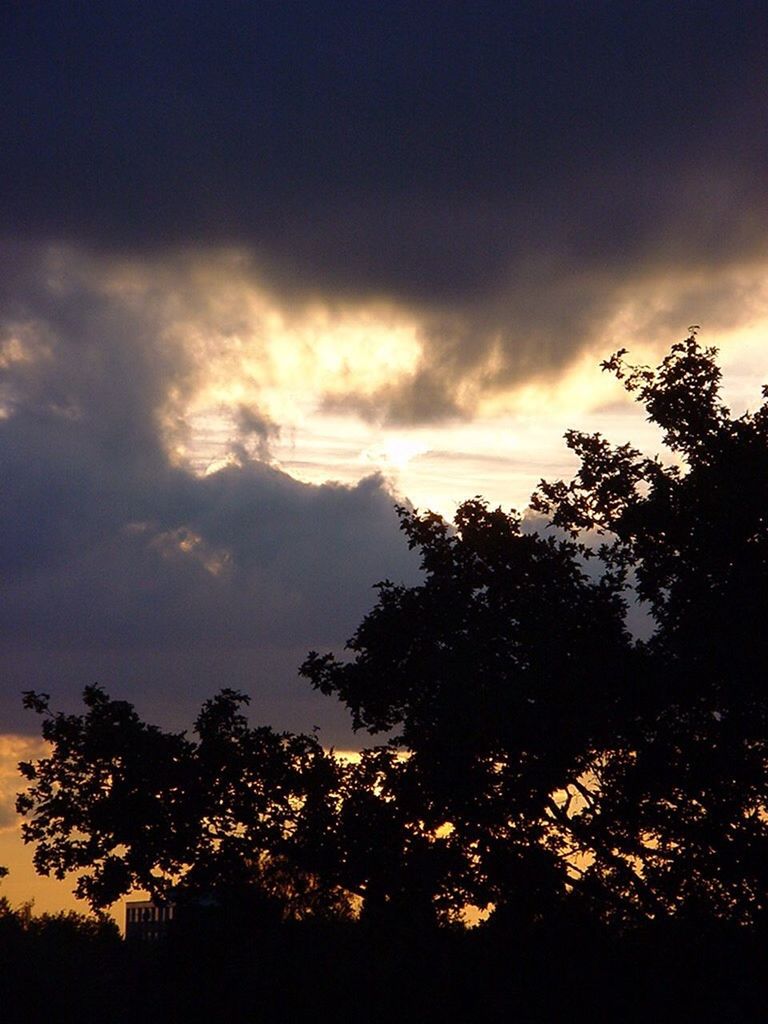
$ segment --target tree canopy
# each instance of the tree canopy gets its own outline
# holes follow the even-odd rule
[[[311,737],[276,733],[268,727],[250,728],[241,710],[248,697],[227,688],[205,703],[195,724],[195,739],[144,724],[130,703],[113,700],[97,685],[84,689],[85,714],[51,713],[46,695],[26,694],[26,704],[43,716],[43,736],[52,746],[51,756],[19,766],[31,785],[18,799],[18,810],[31,818],[23,826],[24,840],[36,844],[34,860],[37,871],[62,878],[70,871],[80,872],[75,891],[96,907],[105,907],[134,888],[145,889],[160,899],[167,898],[172,888],[242,897],[250,886],[264,895],[290,901],[291,912],[302,913],[302,900],[334,899],[331,893],[320,894],[298,877],[305,852],[311,848],[316,860],[335,833],[336,799],[343,767]],[[299,873],[292,879],[278,865],[289,863]]]
[[[348,706],[355,728],[381,737],[357,762],[341,762],[313,739],[248,726],[243,695],[226,689],[204,705],[191,738],[144,724],[131,706],[89,686],[82,716],[51,712],[46,697],[28,693],[27,706],[41,714],[51,756],[21,767],[30,784],[18,803],[40,872],[79,871],[78,893],[100,908],[137,886],[163,897],[171,888],[257,893],[291,915],[400,914],[427,921],[460,919],[469,904],[520,923],[576,912],[612,922],[707,917],[754,925],[764,918],[768,893],[768,702],[764,680],[768,635],[762,626],[768,602],[768,389],[758,410],[734,418],[722,401],[716,351],[701,346],[694,332],[654,369],[629,365],[622,350],[603,364],[643,406],[661,432],[667,459],[571,430],[565,440],[581,461],[573,481],[542,482],[530,503],[545,527],[474,498],[460,506],[452,525],[433,513],[398,507],[405,542],[420,551],[423,577],[417,586],[380,582],[377,601],[348,643],[348,659],[311,652],[300,669],[311,685]],[[635,639],[626,626],[628,604],[643,601],[654,628],[648,641]]]
[[[631,642],[624,624],[624,602],[615,576],[588,577],[576,543],[523,532],[520,518],[474,499],[461,505],[452,530],[439,516],[398,509],[409,544],[420,549],[425,581],[414,588],[382,582],[378,602],[347,646],[355,656],[349,663],[311,653],[301,670],[316,687],[348,704],[356,727],[395,733],[390,742],[410,752],[405,774],[420,794],[421,814],[434,830],[449,822],[451,842],[460,848],[465,862],[461,897],[482,906],[524,902],[534,914],[564,894],[570,869],[562,853],[563,836],[553,828],[553,792],[579,783],[606,739],[619,710],[631,656]],[[579,845],[571,829],[567,841]]]
[[[650,421],[658,425],[675,461],[665,464],[628,446],[612,447],[599,437],[570,432],[566,442],[581,458],[581,468],[571,483],[541,484],[534,506],[575,535],[595,529],[607,539],[600,553],[606,565],[634,574],[638,595],[646,601],[656,628],[648,644],[643,686],[635,698],[627,741],[609,752],[599,810],[591,826],[642,865],[643,877],[666,913],[711,913],[749,922],[764,915],[768,885],[768,817],[768,696],[764,679],[768,639],[763,625],[768,599],[768,393],[764,386],[759,409],[734,418],[720,397],[721,376],[714,349],[702,347],[694,334],[674,347],[657,369],[627,365],[621,351],[604,364],[645,407]]]

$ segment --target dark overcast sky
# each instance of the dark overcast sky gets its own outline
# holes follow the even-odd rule
[[[395,422],[435,421],[455,413],[462,383],[498,355],[482,386],[496,391],[569,364],[639,280],[686,281],[679,300],[647,324],[674,337],[693,318],[728,327],[746,300],[729,272],[766,261],[768,202],[768,10],[764,3],[610,2],[489,3],[153,2],[7,0],[0,15],[0,289],[2,338],[23,338],[25,357],[2,367],[10,416],[0,422],[2,644],[7,728],[22,728],[17,693],[26,685],[72,691],[96,677],[157,710],[204,697],[220,684],[243,685],[258,677],[259,712],[295,727],[319,713],[289,681],[309,645],[341,643],[367,606],[377,577],[414,574],[398,536],[386,487],[374,478],[354,489],[313,487],[254,461],[202,480],[171,465],[158,436],[158,411],[197,372],[180,352],[167,353],[155,308],[120,308],[76,268],[67,287],[50,283],[50,246],[64,246],[84,263],[126,256],[160,266],[177,252],[238,245],[268,285],[288,303],[311,293],[334,299],[386,297],[422,318],[424,359],[412,377],[381,395],[379,414]],[[227,572],[215,576],[205,566],[220,551],[229,559]],[[370,413],[371,399],[350,394],[345,406]],[[197,554],[178,546],[194,534]],[[331,715],[327,737],[341,736]]]
[[[661,236],[671,241],[671,253],[694,246],[702,259],[719,258],[730,246],[765,246],[764,224],[748,220],[766,215],[767,12],[764,3],[615,2],[483,3],[162,2],[153,4],[25,0],[4,5],[2,44],[3,143],[0,156],[5,232],[76,239],[112,247],[238,241],[251,244],[292,277],[354,289],[386,289],[439,301],[474,293],[540,248],[591,264],[658,258]]]

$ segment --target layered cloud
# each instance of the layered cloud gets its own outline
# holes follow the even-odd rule
[[[109,254],[128,252],[156,267],[181,248],[201,252],[234,246],[252,262],[249,272],[288,309],[309,304],[383,306],[417,329],[415,362],[363,387],[356,375],[328,389],[328,407],[404,424],[473,415],[484,401],[534,378],[558,376],[586,350],[604,351],[634,337],[665,344],[694,320],[716,333],[749,317],[754,284],[765,280],[768,200],[764,146],[768,100],[763,79],[767,21],[761,4],[741,3],[737,18],[728,5],[703,2],[581,5],[528,3],[390,4],[373,13],[369,4],[158,4],[152,14],[119,0],[73,8],[55,2],[14,5],[5,34],[4,90],[9,141],[0,152],[4,230],[16,237],[61,241]]]
[[[228,459],[202,474],[185,455],[195,401],[220,379],[201,340],[206,319],[189,304],[181,319],[172,287],[127,286],[123,268],[96,269],[74,252],[27,252],[11,249],[13,272],[5,277],[0,332],[3,378],[0,460],[3,500],[0,509],[0,576],[3,588],[0,633],[4,670],[2,714],[6,726],[36,728],[18,714],[21,688],[53,690],[70,703],[76,690],[97,679],[176,724],[188,723],[197,704],[219,686],[239,685],[255,695],[255,714],[279,725],[306,728],[319,722],[334,740],[344,716],[309,697],[296,681],[296,668],[311,646],[340,646],[373,601],[372,584],[386,576],[414,578],[415,564],[398,533],[392,494],[380,476],[366,476],[353,486],[304,484],[264,460],[275,424],[255,409],[239,405]]]
[[[292,728],[321,724],[329,741],[341,736],[341,718],[308,695],[294,673],[309,646],[340,646],[372,601],[371,584],[383,576],[415,578],[415,565],[397,532],[391,483],[374,470],[411,461],[406,494],[420,471],[450,503],[516,475],[522,499],[538,477],[565,471],[540,440],[569,426],[602,429],[613,420],[610,399],[585,371],[621,345],[651,357],[698,322],[714,342],[768,318],[768,186],[764,142],[768,105],[763,76],[767,24],[763,4],[665,3],[577,5],[532,3],[356,4],[158,3],[151,8],[121,0],[10,5],[0,48],[5,143],[0,149],[0,208],[4,236],[0,272],[0,566],[4,720],[11,729],[31,728],[17,709],[22,688],[58,689],[65,700],[95,679],[181,725],[217,684],[252,690],[258,716]],[[460,424],[475,424],[485,463],[470,450]],[[567,416],[603,405],[598,421]]]

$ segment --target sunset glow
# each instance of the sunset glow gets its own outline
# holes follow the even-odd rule
[[[478,496],[547,530],[528,502],[541,480],[569,480],[578,465],[562,438],[572,428],[675,461],[645,410],[599,364],[623,348],[630,363],[653,365],[689,333],[720,351],[724,398],[738,415],[757,406],[768,379],[768,324],[766,16],[750,2],[737,14],[726,3],[498,4],[303,4],[69,4],[11,3],[0,47],[4,94],[0,258],[0,648],[0,865],[11,869],[0,890],[15,906],[33,898],[38,911],[73,906],[72,880],[38,879],[21,841],[14,801],[21,784],[16,763],[43,754],[39,720],[22,707],[22,691],[50,693],[55,708],[77,709],[84,686],[95,683],[165,730],[189,731],[204,701],[223,687],[248,694],[250,721],[314,737],[350,757],[372,736],[352,729],[349,709],[297,674],[309,651],[342,653],[387,580],[413,587],[425,578],[416,544],[409,548],[394,507],[435,511],[450,521],[463,501]],[[650,622],[632,603],[630,626]]]

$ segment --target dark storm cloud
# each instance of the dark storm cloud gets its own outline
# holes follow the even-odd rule
[[[255,696],[255,714],[281,726],[307,729],[320,722],[326,742],[339,737],[343,714],[296,682],[296,669],[310,647],[340,647],[373,602],[372,584],[383,577],[414,578],[415,562],[399,536],[392,498],[379,477],[369,477],[354,487],[305,485],[236,448],[237,462],[202,478],[170,462],[165,437],[179,395],[190,389],[199,369],[186,349],[169,341],[150,300],[134,305],[111,292],[70,254],[65,262],[6,246],[8,272],[0,286],[0,358],[3,417],[0,421],[0,582],[0,649],[3,666],[0,718],[4,730],[35,727],[20,714],[20,690],[42,688],[68,703],[83,685],[96,679],[148,711],[178,725],[189,721],[198,702],[223,685],[241,686]],[[275,426],[252,410],[242,412],[245,430],[267,441]]]
[[[236,244],[248,247],[273,287],[345,297],[386,296],[418,311],[424,327],[425,358],[415,377],[367,401],[368,413],[415,421],[466,410],[465,382],[481,393],[563,368],[613,317],[635,281],[651,276],[673,281],[692,264],[708,271],[686,306],[665,308],[662,327],[676,335],[691,319],[706,322],[713,280],[728,267],[764,260],[768,203],[766,167],[768,17],[763,3],[669,2],[617,3],[243,3],[14,3],[5,16],[2,96],[6,134],[0,153],[3,223],[10,234],[72,241],[103,249],[159,252],[173,246]],[[346,404],[366,409],[352,393]]]

